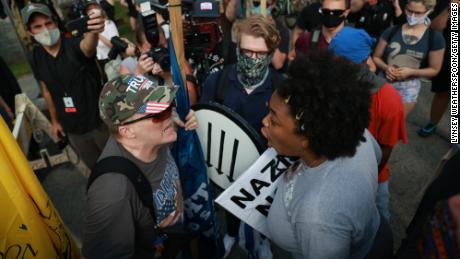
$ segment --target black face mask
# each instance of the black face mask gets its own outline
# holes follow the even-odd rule
[[[257,2],[253,1],[253,6],[256,7],[260,6],[261,2]]]
[[[327,27],[330,28],[336,27],[340,25],[343,22],[345,18],[343,15],[339,16],[332,15],[328,14],[322,14],[322,24]]]

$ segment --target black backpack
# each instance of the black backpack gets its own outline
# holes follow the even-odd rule
[[[86,191],[88,191],[92,183],[100,176],[106,173],[118,173],[123,175],[127,177],[134,187],[140,199],[144,206],[148,208],[153,220],[154,224],[154,228],[156,233],[160,233],[159,225],[156,220],[156,215],[153,203],[152,189],[150,184],[147,178],[133,162],[126,158],[119,156],[110,156],[98,161],[94,167],[88,180],[87,187]]]

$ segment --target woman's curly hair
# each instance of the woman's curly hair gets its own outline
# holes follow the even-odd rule
[[[309,141],[309,149],[317,155],[322,155],[331,160],[340,157],[353,156],[360,141],[364,141],[363,132],[368,126],[370,119],[369,107],[371,102],[370,91],[370,84],[358,80],[358,66],[343,58],[335,57],[330,51],[323,51],[319,53],[313,53],[307,57],[299,56],[289,67],[289,77],[277,89],[278,95],[287,102],[291,115],[298,121],[297,134],[307,137]]]

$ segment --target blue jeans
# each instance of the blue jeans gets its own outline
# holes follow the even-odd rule
[[[389,199],[390,201],[389,185],[389,181],[384,181],[386,182],[379,183],[377,192],[376,203],[378,209],[381,215],[389,222],[390,218]]]

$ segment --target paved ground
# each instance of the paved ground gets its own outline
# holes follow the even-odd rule
[[[429,85],[422,88],[419,102],[413,112],[408,118],[407,126],[410,144],[397,146],[392,155],[390,162],[391,170],[390,191],[392,195],[391,200],[391,210],[392,214],[391,223],[395,240],[395,248],[399,245],[401,239],[404,235],[404,229],[409,222],[421,197],[422,192],[431,179],[438,161],[449,148],[449,117],[445,115],[436,134],[430,138],[422,139],[416,134],[416,130],[425,123],[429,113],[432,95],[429,91]],[[81,237],[82,213],[86,180],[72,165],[66,164],[47,171],[37,173],[44,186],[67,225],[77,238]],[[29,75],[19,80],[24,90],[34,98],[38,95],[37,85]],[[233,252],[233,258],[241,258],[241,253]],[[277,258],[285,258],[281,256]]]

